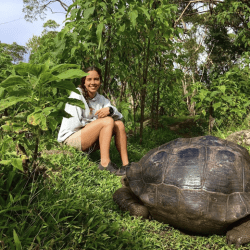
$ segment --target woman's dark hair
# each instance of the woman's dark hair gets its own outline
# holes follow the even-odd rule
[[[88,92],[84,84],[85,84],[85,82],[86,76],[82,78],[81,79],[81,85],[78,86],[82,91],[84,97],[88,105],[90,97],[89,96]],[[102,78],[101,71],[98,67],[94,66],[89,66],[91,67],[85,68],[82,70],[86,73],[88,73],[90,71],[96,71],[98,74],[100,78],[101,83],[102,82]]]

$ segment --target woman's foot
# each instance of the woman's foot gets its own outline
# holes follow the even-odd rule
[[[126,167],[130,166],[130,163],[129,163],[126,165],[121,167],[116,173],[117,176],[122,176],[126,175]]]
[[[117,170],[118,172],[118,167],[115,165],[117,164],[115,164],[110,161],[108,165],[105,167],[102,166],[101,163],[99,163],[98,168],[101,170],[106,170],[112,173],[116,174]]]

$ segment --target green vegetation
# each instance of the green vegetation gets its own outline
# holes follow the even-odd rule
[[[48,61],[44,64],[35,64],[21,63],[13,67],[13,74],[0,83],[0,86],[3,92],[2,98],[0,102],[0,111],[4,111],[7,115],[2,117],[1,122],[4,123],[1,127],[7,136],[7,139],[3,138],[3,144],[11,138],[17,143],[17,147],[21,156],[8,159],[5,159],[5,153],[4,148],[2,151],[0,164],[6,165],[11,164],[16,168],[29,174],[34,171],[37,165],[37,160],[39,152],[39,143],[43,142],[45,133],[50,134],[55,130],[63,117],[70,117],[72,116],[64,111],[64,106],[66,102],[84,108],[84,104],[80,101],[66,97],[59,90],[67,90],[79,93],[75,86],[69,80],[73,78],[82,77],[86,76],[86,73],[79,69],[79,65],[65,64],[55,66]],[[51,142],[46,141],[47,148],[51,147]],[[30,133],[34,140],[27,140]],[[19,104],[17,109],[12,109],[17,103]]]
[[[99,156],[98,151],[88,156],[69,147],[54,146],[51,150],[45,150],[46,143],[42,143],[39,148],[43,155],[39,158],[39,171],[30,175],[28,179],[10,166],[1,170],[0,175],[1,201],[1,249],[136,249],[235,249],[227,246],[225,236],[214,235],[205,237],[205,236],[190,235],[156,221],[141,220],[140,218],[133,218],[127,213],[122,212],[112,200],[112,196],[116,189],[121,187],[120,178],[103,171],[99,171],[97,167]],[[154,130],[147,126],[144,136],[151,142],[140,145],[138,140],[139,136],[129,138],[128,150],[131,161],[138,161],[148,150],[178,137],[178,133],[170,131],[169,126],[174,122],[180,122],[180,119],[163,117],[163,123],[164,129]],[[111,151],[111,160],[118,163],[119,155],[112,140]],[[5,145],[6,150],[13,153],[14,144]],[[197,135],[197,127],[188,131]],[[249,249],[248,245],[239,249]],[[52,137],[45,137],[50,141]],[[12,157],[10,153],[6,157]]]
[[[27,48],[23,46],[21,46],[14,42],[13,44],[9,44],[1,43],[1,40],[0,43],[0,82],[7,78],[11,73],[11,71],[13,63],[17,63],[23,60],[24,59],[24,55],[27,51]],[[1,92],[1,87],[0,89],[0,94]]]
[[[179,137],[190,137],[211,134],[225,139],[230,132],[249,128],[250,110],[249,94],[250,64],[249,58],[250,44],[249,30],[250,2],[245,0],[201,1],[198,5],[192,1],[166,0],[155,1],[119,0],[106,1],[76,0],[69,1],[59,0],[23,0],[26,19],[31,21],[43,16],[50,7],[52,2],[58,2],[66,12],[65,25],[60,32],[55,31],[58,25],[55,21],[50,20],[44,24],[44,30],[40,36],[35,36],[27,42],[27,46],[31,53],[30,63],[21,63],[26,48],[15,43],[11,45],[0,43],[0,223],[0,249],[169,249],[235,249],[226,245],[225,236],[212,235],[207,237],[186,234],[167,225],[153,221],[131,218],[128,213],[122,213],[112,199],[113,192],[121,186],[120,178],[98,170],[99,151],[88,156],[71,148],[59,145],[56,140],[62,117],[69,117],[64,110],[64,104],[83,105],[68,97],[71,91],[77,92],[76,88],[84,74],[81,68],[95,65],[102,69],[103,82],[100,92],[111,100],[124,116],[128,142],[128,152],[130,161],[138,161],[151,149]],[[121,166],[120,158],[112,140],[110,153],[112,161]],[[249,244],[239,249],[249,249]]]

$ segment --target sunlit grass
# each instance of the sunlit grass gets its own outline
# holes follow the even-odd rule
[[[235,249],[226,245],[225,235],[200,236],[186,234],[170,226],[156,221],[142,220],[138,218],[133,218],[126,212],[122,212],[114,202],[112,198],[113,193],[121,186],[120,178],[105,171],[99,171],[97,165],[99,158],[99,151],[89,156],[65,146],[62,148],[58,146],[52,149],[57,150],[64,150],[53,154],[44,154],[39,163],[47,167],[47,177],[36,177],[33,181],[22,178],[15,171],[14,176],[15,181],[12,185],[20,183],[27,187],[17,189],[13,187],[9,189],[10,197],[3,197],[1,202],[0,233],[0,249],[18,249],[18,245],[25,249],[125,249],[164,249],[168,250],[177,249],[187,250],[192,249]],[[167,128],[169,124],[165,123],[163,128],[153,131],[149,128],[145,129],[144,136],[145,140],[141,146],[138,137],[131,137],[128,141],[128,150],[130,161],[137,161],[151,149],[180,136]],[[111,147],[111,160],[121,166],[120,158],[113,141]],[[249,249],[249,244],[239,249]],[[1,188],[6,188],[5,183],[1,183]],[[13,237],[14,229],[18,238]]]

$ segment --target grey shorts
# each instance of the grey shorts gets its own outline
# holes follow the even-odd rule
[[[73,134],[68,137],[63,143],[64,144],[71,146],[75,148],[80,151],[82,151],[81,142],[81,129],[79,130]],[[99,145],[98,141],[97,141],[86,150],[84,152],[88,153],[89,154],[93,152],[94,150],[98,149]]]

